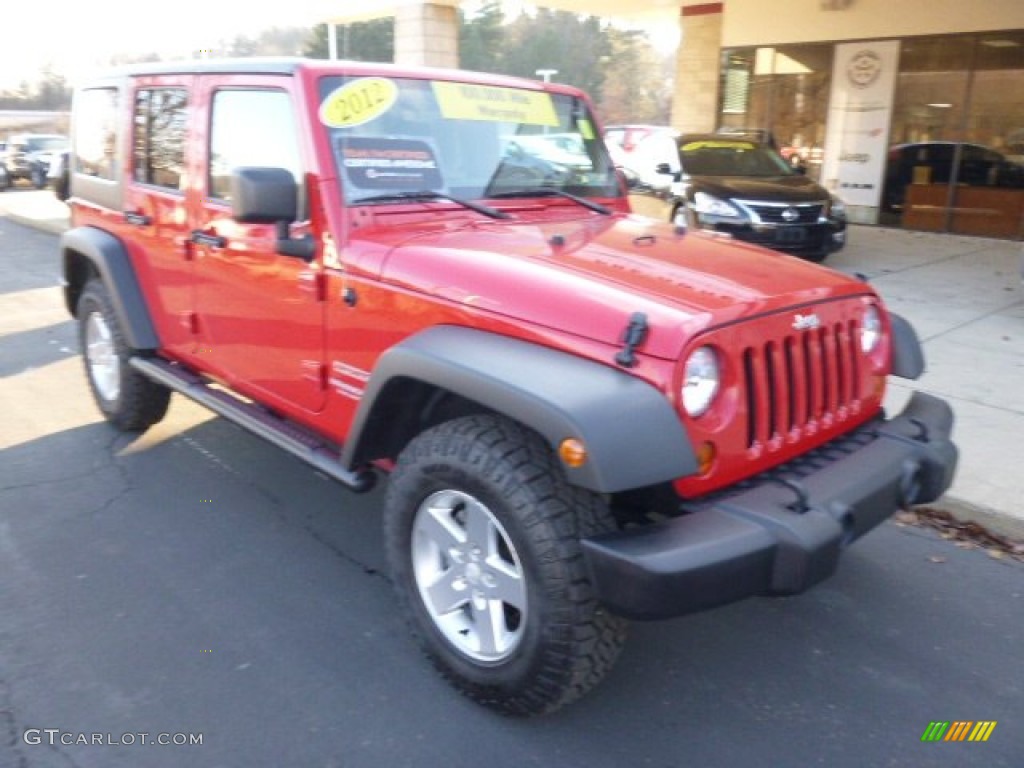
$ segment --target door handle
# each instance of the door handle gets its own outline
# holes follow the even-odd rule
[[[197,244],[215,248],[224,248],[227,244],[227,239],[215,233],[207,232],[200,230],[193,230],[190,237],[191,242]]]
[[[124,221],[130,225],[139,226],[148,226],[152,224],[152,217],[139,212],[129,211],[124,211],[123,213]]]

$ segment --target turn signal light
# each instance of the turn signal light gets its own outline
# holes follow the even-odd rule
[[[708,474],[711,470],[717,457],[717,450],[714,444],[706,440],[698,446],[696,452],[696,457],[698,464],[699,474],[704,475]]]
[[[575,438],[567,438],[560,443],[558,453],[561,460],[565,465],[571,468],[578,468],[584,465],[588,458],[588,453],[584,444],[579,440]]]

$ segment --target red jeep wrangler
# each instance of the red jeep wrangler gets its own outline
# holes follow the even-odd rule
[[[383,514],[391,577],[411,628],[441,673],[468,696],[505,712],[529,714],[553,710],[591,688],[613,666],[629,620],[678,616],[751,596],[799,593],[833,573],[843,548],[905,505],[933,500],[949,486],[956,462],[948,405],[916,393],[903,413],[887,420],[880,409],[887,375],[915,378],[924,370],[920,346],[908,322],[886,312],[870,285],[797,259],[631,215],[586,96],[573,88],[480,74],[336,62],[245,60],[146,65],[91,82],[78,90],[73,104],[72,227],[61,239],[68,310],[78,319],[87,377],[102,413],[119,430],[143,430],[161,419],[175,390],[280,446],[356,491],[368,490],[379,471],[391,474]]]

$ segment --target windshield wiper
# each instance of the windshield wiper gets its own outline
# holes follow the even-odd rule
[[[510,214],[484,205],[439,192],[424,190],[423,191],[390,193],[370,196],[356,199],[351,203],[355,205],[378,202],[400,201],[421,201],[441,199],[450,201],[469,209],[495,219],[504,219],[511,218]]]
[[[534,187],[495,193],[487,195],[493,199],[521,197],[562,197],[603,215],[610,215],[612,210],[603,205],[582,197],[551,187]]]

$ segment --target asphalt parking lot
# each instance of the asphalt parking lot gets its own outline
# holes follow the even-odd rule
[[[74,327],[60,303],[55,237],[0,218],[0,541],[0,766],[335,766],[716,766],[1019,766],[1024,747],[1022,719],[1024,564],[959,547],[926,530],[888,523],[849,550],[836,577],[802,597],[754,600],[674,621],[636,626],[619,667],[590,697],[551,717],[526,722],[497,717],[456,696],[419,657],[395,613],[382,563],[378,494],[355,497],[273,448],[177,397],[168,419],[135,440],[111,432],[93,408],[77,357]],[[877,256],[890,231],[861,229],[835,266],[860,266],[922,333],[933,368],[921,385],[955,399],[967,469],[984,480],[984,462],[1014,461],[1021,432],[1011,432],[1022,407],[1010,385],[1021,375],[1021,296],[1010,250],[991,241],[938,243],[927,237],[893,263]],[[987,743],[921,743],[922,732],[934,720],[997,721]],[[985,485],[970,476],[958,489],[982,488],[993,501],[1022,490],[1018,476],[994,477]],[[143,746],[140,734],[202,734],[202,745]],[[996,436],[991,457],[972,464],[969,432],[984,428]],[[59,736],[96,733],[122,744],[61,744]],[[955,370],[973,374],[981,394],[964,393],[952,378]],[[914,285],[947,292],[940,304],[921,301]],[[964,285],[990,296],[980,308],[966,305]],[[31,743],[26,734],[57,729],[57,744]],[[994,358],[1004,369],[998,382],[977,372]],[[931,278],[928,265],[949,264],[951,276]]]

